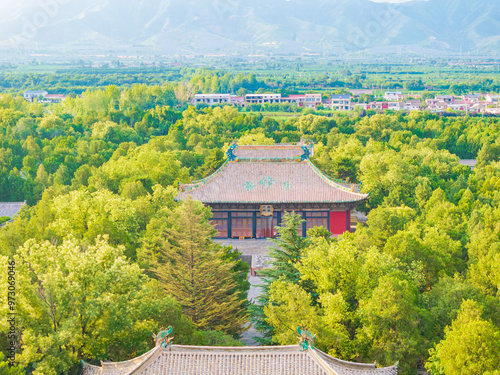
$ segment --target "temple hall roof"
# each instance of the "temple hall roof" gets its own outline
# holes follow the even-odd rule
[[[233,150],[234,155],[238,158],[289,158],[300,157],[304,152],[301,145],[281,144],[275,145],[247,145],[239,146]],[[313,148],[309,146],[308,148],[312,153]],[[302,145],[307,146],[305,144]]]
[[[231,374],[246,375],[282,375],[286,374],[303,375],[397,375],[397,365],[384,368],[376,368],[376,364],[362,364],[343,361],[330,356],[317,349],[308,349],[303,351],[299,345],[283,346],[251,347],[211,347],[172,345],[165,349],[159,346],[133,360],[119,363],[102,363],[102,366],[94,366],[84,363],[83,375],[227,375]]]
[[[11,218],[15,216],[21,209],[26,203],[27,202],[0,202],[0,217],[6,216]]]
[[[228,160],[212,175],[202,180],[180,186],[181,191],[177,198],[182,200],[189,195],[194,199],[208,204],[213,203],[322,203],[355,203],[366,199],[369,195],[360,193],[359,185],[329,178],[316,167],[308,158],[312,153],[312,147],[301,145],[278,145],[274,146],[237,146],[228,153]]]

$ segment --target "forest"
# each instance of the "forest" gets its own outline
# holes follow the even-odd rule
[[[262,335],[262,344],[296,344],[295,328],[300,324],[318,335],[316,347],[340,359],[391,366],[398,361],[401,374],[415,374],[424,367],[430,374],[500,374],[500,122],[497,118],[443,117],[428,112],[392,113],[334,113],[329,117],[308,113],[286,118],[239,111],[235,107],[195,108],[181,104],[187,85],[170,82],[161,85],[135,84],[128,87],[109,85],[84,91],[58,104],[30,103],[13,93],[0,96],[0,202],[26,201],[27,205],[13,221],[0,229],[0,282],[4,291],[15,285],[15,302],[2,293],[0,332],[1,351],[0,368],[11,374],[77,374],[81,361],[124,360],[136,357],[153,346],[151,334],[168,325],[174,326],[175,342],[198,345],[236,345],[247,321],[252,321]],[[233,141],[248,144],[299,142],[302,137],[315,143],[314,165],[333,178],[360,182],[370,197],[358,210],[368,214],[368,223],[335,239],[322,227],[311,228],[307,238],[297,237],[298,216],[288,215],[270,254],[274,267],[265,274],[264,292],[253,306],[246,301],[248,267],[233,249],[212,243],[211,210],[195,200],[175,201],[178,184],[208,176],[224,162],[226,149]],[[11,338],[8,314],[15,308],[16,333]],[[15,345],[15,366],[7,369],[10,342]],[[477,159],[475,169],[460,164],[460,159]],[[187,276],[196,281],[196,286],[185,282]]]

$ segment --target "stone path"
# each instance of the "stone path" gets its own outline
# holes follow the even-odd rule
[[[248,280],[249,280],[251,286],[248,293],[248,299],[251,303],[261,292],[260,284],[262,278],[254,276],[249,276]],[[256,346],[259,344],[253,338],[261,334],[248,322],[249,329],[243,333],[241,341],[242,341],[244,345],[249,346]]]
[[[270,241],[265,239],[249,239],[245,240],[231,239],[222,239],[213,241],[227,246],[231,245],[241,253],[243,254],[242,259],[248,262],[251,267],[265,259],[268,251],[268,248],[274,244]],[[248,294],[248,299],[251,303],[261,292],[260,284],[262,279],[260,277],[249,275],[248,279],[250,283],[250,288]],[[247,346],[256,346],[259,344],[253,338],[260,335],[252,325],[251,327],[251,323],[247,323],[250,327],[244,332],[240,341]]]

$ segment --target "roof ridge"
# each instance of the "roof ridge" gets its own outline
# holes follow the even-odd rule
[[[263,346],[210,346],[188,345],[184,345],[174,344],[170,345],[168,350],[181,349],[191,350],[193,351],[197,350],[208,351],[225,351],[229,349],[238,352],[249,352],[254,351],[259,352],[270,351],[283,352],[291,350],[300,351],[301,346],[297,344],[293,345],[285,345]]]
[[[161,355],[163,350],[161,346],[159,345],[154,347],[151,351],[147,352],[150,355],[145,356],[145,358],[141,361],[129,371],[123,374],[124,375],[131,375],[135,373],[142,368],[143,368],[149,364],[153,358],[157,358]],[[144,353],[141,357],[137,357],[140,358],[144,356]]]
[[[204,185],[214,179],[225,167],[228,163],[229,161],[227,158],[222,165],[214,172],[210,175],[205,178],[191,182],[190,184],[180,184],[178,185],[184,189],[181,191],[189,191],[194,189],[202,185]]]
[[[367,196],[359,191],[359,192],[354,191],[352,187],[355,186],[359,188],[362,184],[363,183],[360,183],[340,182],[341,180],[334,179],[332,178],[322,171],[316,166],[309,159],[305,161],[307,161],[314,171],[321,178],[327,182],[333,184],[338,188],[345,191],[355,194],[363,196]],[[351,189],[342,185],[342,183],[349,184],[352,186]]]
[[[330,355],[318,349],[316,349],[320,354],[322,356],[329,360],[333,360],[340,363],[349,365],[353,365],[359,367],[365,367],[376,368],[376,362],[372,363],[363,363],[348,361],[337,358]]]

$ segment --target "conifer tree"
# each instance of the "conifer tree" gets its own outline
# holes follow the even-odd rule
[[[211,240],[216,232],[209,221],[211,214],[210,210],[201,203],[190,199],[186,199],[168,215],[163,231],[164,241],[159,245],[149,249],[149,255],[153,257],[152,269],[166,292],[178,300],[182,307],[183,311],[199,329],[221,331],[234,335],[241,333],[246,319],[246,299],[240,292],[232,270],[234,262],[223,261],[224,252],[222,247]]]
[[[262,287],[262,292],[257,299],[255,304],[251,307],[252,317],[252,321],[256,329],[263,334],[263,338],[255,338],[263,344],[272,344],[273,329],[265,320],[264,308],[269,304],[270,285],[278,279],[292,283],[298,283],[300,280],[300,272],[295,268],[295,264],[300,261],[302,251],[307,246],[308,240],[300,236],[297,230],[304,220],[299,216],[293,212],[287,213],[283,217],[283,226],[278,227],[278,237],[272,240],[276,246],[269,248],[270,267],[262,271],[264,277]]]

